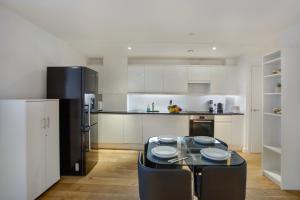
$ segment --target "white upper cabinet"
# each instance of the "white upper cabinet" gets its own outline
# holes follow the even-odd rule
[[[211,94],[237,94],[237,72],[236,67],[232,66],[215,66],[217,67],[212,67],[211,77],[212,77],[210,92],[211,90]]]
[[[145,92],[152,93],[159,93],[163,92],[163,66],[146,66],[145,69]]]
[[[143,66],[139,66],[131,65],[133,66],[128,66],[128,92],[133,92],[131,93],[138,92],[144,92],[145,90],[145,67]]]
[[[218,67],[213,67],[212,70],[211,76],[212,78],[210,92],[213,94],[226,94],[226,88],[224,84],[225,84],[226,78],[226,68],[222,66]]]
[[[237,94],[237,70],[235,66],[144,66],[132,65],[128,67],[128,92],[135,93],[160,93],[183,94],[188,93],[188,83],[193,84],[204,84],[209,87],[205,93],[210,94]]]
[[[183,66],[168,66],[164,68],[164,83],[163,81],[164,88],[164,92],[169,93],[187,93],[188,89],[188,81],[187,68]]]
[[[191,83],[210,83],[211,81],[211,75],[212,67],[210,66],[199,66],[201,67],[195,66],[190,66],[192,67],[188,67],[188,82]]]

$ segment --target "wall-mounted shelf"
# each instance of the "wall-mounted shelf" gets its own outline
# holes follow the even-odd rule
[[[280,77],[281,75],[281,73],[279,73],[275,74],[265,75],[264,78],[269,78],[276,77]]]
[[[281,70],[281,51],[277,51],[267,55],[263,57],[263,93],[263,104],[264,108],[263,123],[263,162],[263,174],[275,183],[281,186],[281,160],[282,156],[281,143],[281,114],[276,114],[272,112],[273,108],[282,108],[281,101],[282,96],[280,92],[275,91],[278,84],[281,84],[281,79],[282,77],[280,72],[273,74],[273,70]]]
[[[264,145],[264,148],[268,149],[276,153],[281,154],[281,152],[282,152],[280,147],[272,146],[268,145]]]
[[[281,95],[281,93],[264,93],[264,95]]]
[[[264,65],[277,64],[281,62],[281,58],[277,58],[264,62]]]

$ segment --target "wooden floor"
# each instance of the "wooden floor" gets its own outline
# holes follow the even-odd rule
[[[100,160],[94,169],[85,177],[62,177],[60,181],[56,184],[43,195],[39,199],[64,200],[82,200],[80,199],[89,200],[133,200],[138,199],[137,160],[138,151],[118,150],[100,150]],[[261,175],[260,154],[240,154],[248,161],[247,200],[277,200],[281,199],[286,200],[300,200],[300,192],[289,192],[280,190],[279,187]]]

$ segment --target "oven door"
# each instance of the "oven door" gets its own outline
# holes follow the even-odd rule
[[[207,120],[195,119],[191,119],[190,122],[190,128],[189,135],[192,136],[205,136],[214,137],[214,121],[212,120]]]

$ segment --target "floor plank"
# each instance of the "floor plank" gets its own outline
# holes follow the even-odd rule
[[[99,159],[100,160],[93,170],[86,177],[80,177],[70,176],[62,177],[60,181],[51,188],[38,199],[44,200],[102,200],[134,200],[138,199],[137,160],[138,151],[122,150],[100,150]],[[261,167],[261,158],[260,154],[250,154],[240,153],[247,160],[248,164],[247,191],[247,200],[300,200],[300,191],[282,191],[278,186],[274,184],[266,178],[262,176]]]

